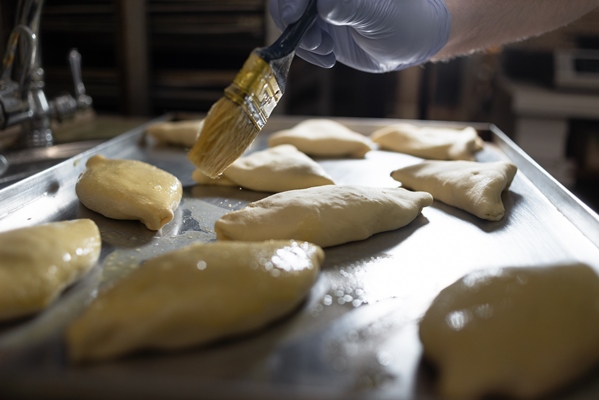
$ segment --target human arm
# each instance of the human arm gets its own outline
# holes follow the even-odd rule
[[[308,61],[323,67],[331,67],[338,61],[351,67],[368,72],[385,72],[402,69],[431,60],[442,60],[537,35],[557,28],[571,22],[599,6],[599,0],[318,0],[317,4],[319,15],[317,22],[306,35],[297,54]],[[270,0],[270,13],[279,29],[283,29],[290,23],[298,19],[309,0]]]
[[[449,13],[443,0],[317,0],[318,17],[313,27],[306,33],[296,54],[312,63],[326,68],[331,67],[338,61],[353,68],[368,72],[387,72],[420,64],[428,60],[446,44],[449,34]],[[274,22],[281,31],[288,25],[298,20],[310,0],[270,0],[269,10]]]
[[[444,48],[431,59],[436,60],[441,60],[482,50],[491,47],[521,40],[542,34],[568,24],[593,10],[599,6],[599,0],[445,0],[451,16],[451,28],[449,40]]]

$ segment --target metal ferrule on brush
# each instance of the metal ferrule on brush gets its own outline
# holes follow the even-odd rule
[[[225,89],[225,96],[232,101],[239,105],[244,111],[259,131],[261,131],[283,94],[277,81],[270,65],[262,58],[253,52],[246,61],[242,68],[237,75],[232,84]]]

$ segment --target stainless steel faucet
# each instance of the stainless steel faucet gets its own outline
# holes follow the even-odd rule
[[[68,55],[75,90],[73,95],[67,94],[48,101],[44,92],[44,71],[41,65],[41,58],[39,42],[39,26],[44,0],[19,0],[15,26],[8,40],[0,77],[0,131],[15,125],[21,125],[22,130],[18,145],[22,147],[44,147],[53,145],[53,135],[51,129],[51,122],[54,118],[59,121],[73,117],[77,110],[91,107],[92,99],[87,94],[81,78],[81,56],[75,48]]]

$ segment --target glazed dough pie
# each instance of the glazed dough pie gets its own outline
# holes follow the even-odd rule
[[[365,239],[376,233],[400,228],[408,224],[418,216],[423,208],[432,204],[433,199],[430,194],[422,192],[413,192],[400,188],[385,188],[358,186],[328,185],[279,193],[249,204],[243,209],[226,214],[216,221],[215,228],[217,239],[251,241],[273,239],[288,239],[305,240],[324,247]]]
[[[262,242],[216,242],[195,244],[147,261],[122,280],[98,296],[81,317],[68,328],[66,335],[70,359],[77,361],[103,360],[116,357],[141,349],[177,349],[205,343],[254,331],[292,312],[304,299],[315,282],[324,258],[324,250],[308,242],[285,241],[266,241]]]
[[[599,277],[589,266],[580,263],[550,267],[490,269],[468,274],[439,293],[420,322],[420,335],[426,357],[439,366],[440,374],[439,389],[444,399],[469,400],[489,395],[502,395],[511,398],[541,398],[578,377],[599,361]]]
[[[149,230],[158,230],[173,219],[174,213],[180,202],[182,195],[182,184],[176,177],[167,172],[149,164],[137,160],[107,159],[99,154],[90,158],[86,164],[86,169],[80,176],[76,185],[76,192],[79,199],[86,207],[109,218],[128,220],[140,220]]]
[[[199,170],[194,171],[192,178],[200,184],[210,184],[238,186],[257,191],[276,192],[326,185],[334,184],[333,180],[320,165],[303,153],[299,151],[292,145],[280,145],[265,150],[252,153],[247,156],[238,159],[224,171],[220,178],[214,179],[208,177]]]
[[[283,144],[289,144],[294,145],[297,149],[306,154],[311,156],[328,157],[344,157],[363,158],[367,152],[373,149],[373,144],[370,139],[363,135],[353,131],[341,124],[335,121],[327,119],[308,119],[287,130],[282,130],[271,135],[268,141],[268,145],[272,147]]]
[[[474,128],[470,127],[459,129],[421,126],[405,123],[399,123],[379,129],[371,135],[372,141],[379,144],[380,148],[408,154],[426,159],[443,160],[474,160],[474,154],[483,149],[483,142]]]
[[[0,234],[0,321],[28,315],[44,309],[55,300],[64,289],[87,273],[96,263],[100,255],[101,243],[99,230],[94,222],[88,219],[56,222],[8,231]]]
[[[151,125],[147,128],[146,132],[160,143],[168,144],[185,147],[191,147],[195,144],[204,124],[204,119],[199,120],[187,120],[171,122],[163,122]]]
[[[482,163],[470,161],[426,161],[396,170],[391,173],[392,178],[402,183],[405,187],[415,190],[429,192],[435,199],[447,204],[464,210],[480,218],[493,221],[497,221],[503,218],[505,211],[501,196],[502,192],[508,189],[517,171],[517,167],[511,163],[502,161],[496,162]]]

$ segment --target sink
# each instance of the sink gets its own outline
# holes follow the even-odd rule
[[[8,152],[4,154],[0,154],[0,189],[15,183],[36,173],[44,170],[85,151],[105,141],[103,140],[89,140],[62,144],[42,148],[34,148]]]
[[[49,147],[14,150],[0,151],[0,190],[30,176],[42,171],[100,144],[142,124],[148,122],[149,118],[145,117],[128,117],[109,115],[99,115],[91,111],[78,117],[71,121],[64,122],[59,125],[53,126],[53,132],[58,144]]]

